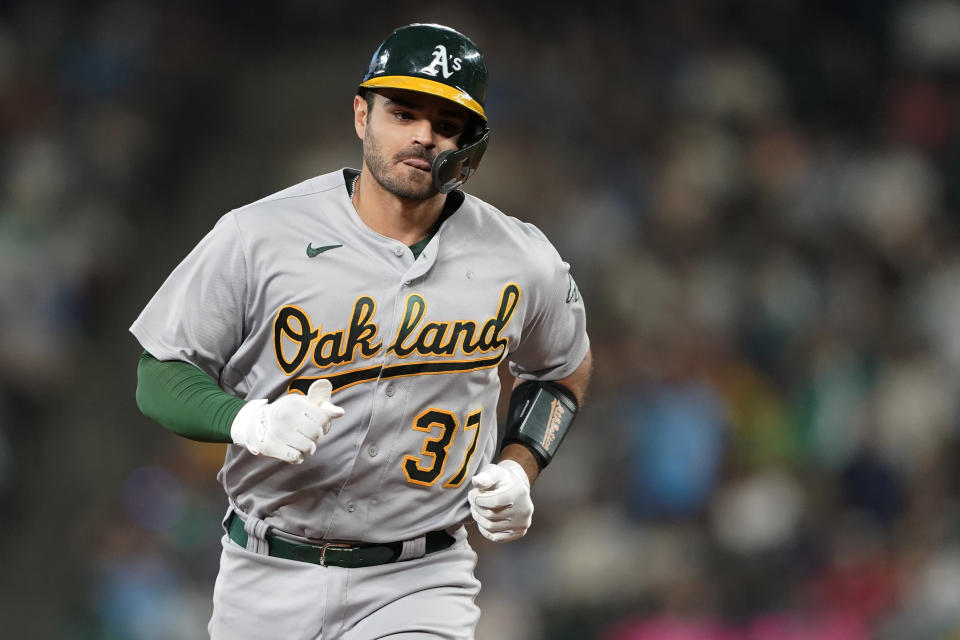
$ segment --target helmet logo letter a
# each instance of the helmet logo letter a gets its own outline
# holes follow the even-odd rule
[[[447,51],[444,45],[440,44],[433,51],[433,59],[431,63],[420,70],[421,72],[432,76],[436,76],[438,72],[437,68],[438,64],[441,68],[444,79],[449,78],[453,73],[448,66],[448,56]],[[452,63],[454,70],[460,70],[461,66],[461,58],[453,58]]]

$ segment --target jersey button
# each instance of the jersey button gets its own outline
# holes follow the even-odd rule
[[[387,386],[385,390],[385,393],[388,397],[392,397],[395,393],[395,389],[393,385],[392,384]]]
[[[347,511],[351,513],[355,511],[355,504],[351,502],[352,503],[348,503],[345,507]]]
[[[402,257],[404,253],[404,248],[400,246],[396,246],[394,249],[394,252],[397,257]]]
[[[375,445],[370,445],[368,448],[368,455],[371,457],[375,457],[378,455],[379,451],[377,446]]]

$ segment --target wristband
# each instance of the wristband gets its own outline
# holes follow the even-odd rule
[[[507,425],[503,446],[513,443],[518,443],[527,447],[534,455],[541,470],[549,464],[567,432],[578,409],[578,403],[572,392],[562,385],[554,382],[528,381],[515,388],[511,395]]]

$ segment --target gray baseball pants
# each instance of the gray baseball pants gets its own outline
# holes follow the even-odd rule
[[[481,584],[474,576],[477,556],[467,542],[465,529],[461,527],[455,534],[456,542],[449,548],[416,559],[362,568],[329,567],[257,554],[241,547],[223,536],[220,568],[213,594],[214,610],[208,628],[211,640],[369,640],[380,639],[401,640],[425,639],[472,640],[479,617],[479,609],[475,602]]]

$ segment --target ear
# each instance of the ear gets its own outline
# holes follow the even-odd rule
[[[354,121],[356,133],[361,140],[363,140],[365,136],[365,131],[367,122],[368,106],[366,99],[359,95],[354,96]]]

